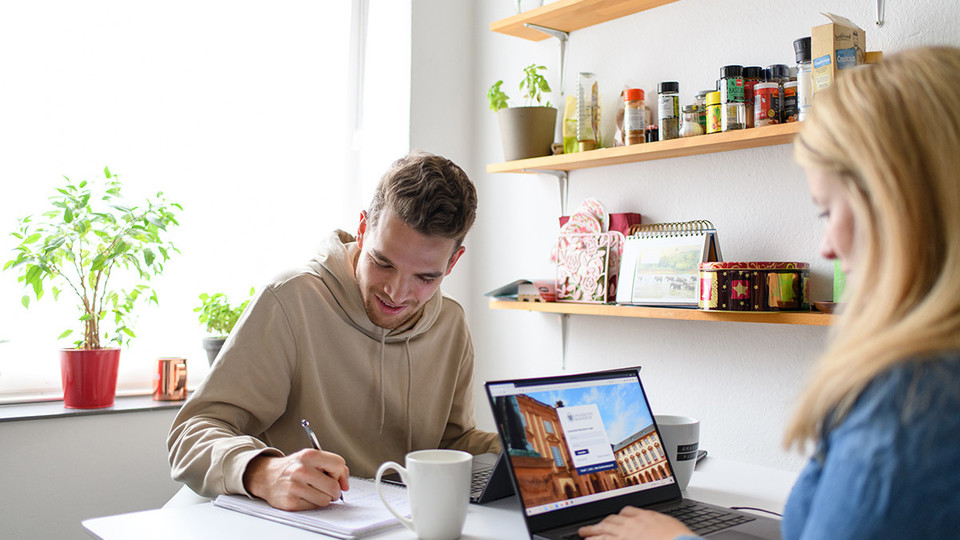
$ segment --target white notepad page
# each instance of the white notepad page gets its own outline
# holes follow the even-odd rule
[[[309,530],[347,539],[355,538],[399,523],[398,519],[386,509],[376,492],[374,480],[350,477],[350,491],[344,492],[344,501],[335,501],[326,507],[307,511],[291,512],[275,509],[263,500],[250,498],[240,495],[220,495],[214,501],[214,505],[239,512]],[[409,503],[405,488],[388,484],[382,484],[383,495],[401,515],[410,516]]]

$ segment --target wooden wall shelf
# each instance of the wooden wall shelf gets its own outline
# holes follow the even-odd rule
[[[588,315],[681,320],[763,323],[820,326],[830,326],[832,319],[831,315],[819,312],[710,312],[693,309],[628,306],[605,304],[587,304],[560,302],[537,303],[533,302],[521,302],[510,300],[489,300],[489,309],[510,310],[521,310],[560,314]]]
[[[570,171],[580,169],[729,151],[791,143],[801,127],[799,122],[776,125],[655,142],[636,145],[607,148],[577,153],[531,158],[487,165],[487,173],[534,173],[541,170]]]
[[[679,0],[558,0],[549,4],[491,23],[489,30],[533,41],[540,41],[551,37],[535,29],[525,27],[525,22],[565,32],[570,32],[678,1]]]

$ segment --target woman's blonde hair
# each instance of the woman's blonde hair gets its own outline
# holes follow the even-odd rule
[[[842,313],[836,318],[828,347],[819,360],[785,433],[784,445],[788,447],[818,438],[842,420],[858,396],[878,374],[900,363],[925,360],[939,351],[960,350],[960,48],[928,47],[908,50],[886,57],[882,62],[842,73],[832,86],[817,94],[794,147],[796,160],[803,166],[833,173],[847,196],[854,211],[856,260],[848,280]]]

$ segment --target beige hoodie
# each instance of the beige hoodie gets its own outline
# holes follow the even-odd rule
[[[454,448],[476,453],[500,450],[496,435],[474,428],[473,348],[461,305],[438,292],[424,305],[421,317],[390,332],[376,326],[366,317],[352,263],[359,250],[351,235],[338,230],[326,240],[319,254],[303,269],[290,273],[258,293],[232,332],[207,378],[187,401],[175,420],[167,441],[173,477],[205,497],[225,493],[247,494],[241,478],[249,461],[258,455],[283,455],[311,446],[301,426],[301,418],[309,420],[325,450],[344,456],[352,476],[372,477],[383,460],[402,462],[407,451],[430,448]]]

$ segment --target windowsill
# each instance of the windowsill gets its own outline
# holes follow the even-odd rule
[[[179,409],[185,401],[155,401],[151,395],[139,395],[137,396],[117,396],[113,406],[99,409],[71,409],[64,407],[62,400],[10,404],[0,405],[0,423],[12,421],[30,420],[111,414],[163,410]]]

